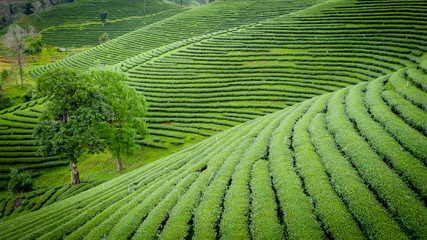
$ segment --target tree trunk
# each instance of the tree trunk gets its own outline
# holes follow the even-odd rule
[[[183,5],[183,0],[181,0],[181,8]]]
[[[200,4],[202,7],[203,3],[203,0],[200,0]]]
[[[17,58],[19,70],[21,82],[22,87],[24,87],[23,75],[22,70],[22,66],[21,57],[20,53],[18,53]]]
[[[103,21],[102,23],[102,27],[104,27],[105,23]]]
[[[75,163],[71,162],[70,162],[72,166],[71,177],[72,181],[72,185],[75,185],[80,184],[79,171],[78,173],[77,165]]]
[[[146,10],[146,0],[144,0],[144,14]]]
[[[118,156],[116,158],[117,163],[118,171],[121,171],[123,168],[122,164]]]

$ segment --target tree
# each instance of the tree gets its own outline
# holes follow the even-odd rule
[[[144,14],[146,11],[146,0],[144,0]]]
[[[11,17],[10,6],[8,2],[6,1],[0,1],[0,26],[2,27],[6,27],[11,21]]]
[[[71,174],[72,184],[80,184],[80,179],[77,164],[78,158],[84,153],[90,153],[105,150],[106,141],[100,137],[100,123],[111,119],[113,112],[112,107],[107,104],[107,99],[98,89],[93,83],[89,75],[74,70],[58,68],[45,73],[38,78],[37,87],[38,94],[42,97],[48,96],[50,100],[35,129],[33,134],[39,146],[38,152],[41,156],[58,155],[62,158],[70,160]]]
[[[23,172],[19,173],[18,169],[14,168],[12,168],[10,174],[10,178],[8,186],[8,190],[12,191],[14,193],[18,193],[27,192],[31,190],[33,186],[34,182],[34,181],[31,177],[31,175],[27,172]]]
[[[30,23],[28,15],[24,14],[21,17],[20,24],[22,28],[28,29],[30,27]]]
[[[8,71],[5,69],[3,69],[2,73],[1,71],[0,79],[0,83],[2,83],[7,80],[7,79],[9,75]]]
[[[45,0],[44,3],[44,10],[49,13],[50,16],[50,13],[52,5],[50,1],[51,0]]]
[[[8,108],[12,106],[10,98],[5,96],[5,92],[3,91],[2,86],[1,84],[6,78],[7,80],[8,74],[6,70],[6,77],[3,76],[3,75],[5,72],[4,70],[2,73],[2,81],[0,84],[0,110],[2,110]]]
[[[146,112],[146,104],[144,96],[129,86],[125,83],[127,79],[126,75],[122,73],[111,71],[104,71],[97,69],[91,70],[91,75],[95,83],[100,86],[100,91],[108,98],[108,103],[113,109],[113,113],[107,121],[102,126],[102,136],[106,139],[108,148],[116,159],[118,170],[119,171],[123,169],[121,161],[121,157],[125,155],[130,155],[134,153],[136,147],[135,140],[136,133],[145,137],[147,131],[145,123],[142,119]]]
[[[101,9],[99,13],[99,16],[101,20],[102,24],[103,28],[104,27],[108,16],[108,11],[103,9]]]
[[[33,34],[27,38],[26,48],[25,52],[31,55],[33,55],[42,51],[43,45],[42,37],[41,34],[37,34],[35,33]]]
[[[31,10],[34,12],[37,22],[40,18],[39,12],[42,10],[42,5],[40,1],[37,1],[33,3],[32,6]]]
[[[79,9],[81,6],[81,4],[82,0],[76,0],[78,4]]]
[[[31,26],[29,29],[24,29],[17,25],[11,25],[8,29],[7,33],[3,37],[2,41],[5,46],[8,50],[10,55],[15,58],[18,66],[21,82],[22,87],[24,87],[23,77],[23,73],[22,69],[24,54],[26,48],[27,38],[34,35],[34,30]]]
[[[99,43],[101,44],[107,42],[109,40],[109,36],[107,32],[104,32],[99,38]]]

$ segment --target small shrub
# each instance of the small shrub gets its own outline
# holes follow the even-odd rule
[[[7,80],[7,79],[9,75],[8,71],[5,69],[1,72],[0,78],[0,82],[2,82],[6,80]]]
[[[99,43],[102,44],[108,41],[109,40],[109,36],[107,32],[104,32],[99,38]]]
[[[5,96],[5,93],[1,87],[1,84],[0,87],[0,110],[8,108],[13,104],[11,104],[11,100],[10,98]]]
[[[34,181],[31,177],[31,175],[27,172],[23,172],[19,173],[18,169],[14,168],[11,169],[9,184],[8,185],[8,190],[13,191],[11,192],[18,193],[27,192],[31,190],[33,186],[34,182]]]

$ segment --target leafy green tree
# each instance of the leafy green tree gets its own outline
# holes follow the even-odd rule
[[[109,36],[107,32],[104,32],[99,38],[99,43],[101,44],[107,42],[109,40]]]
[[[5,96],[5,92],[3,91],[1,83],[0,84],[0,110],[3,110],[4,109],[12,106],[11,101],[11,99],[10,98]],[[3,72],[4,74],[4,71]]]
[[[113,107],[113,113],[110,117],[102,126],[102,133],[107,142],[107,148],[111,151],[117,162],[118,171],[122,170],[123,168],[121,161],[121,157],[125,155],[133,155],[136,147],[135,140],[136,133],[145,137],[147,131],[145,122],[142,118],[146,112],[146,102],[144,96],[129,86],[125,83],[127,79],[126,75],[122,73],[111,71],[103,71],[95,68],[91,73],[92,78],[95,83],[100,86],[100,90],[108,99],[107,103]]]
[[[24,14],[21,17],[20,24],[22,28],[28,29],[30,27],[30,23],[28,15]]]
[[[101,20],[102,24],[103,28],[104,27],[109,13],[108,12],[107,10],[101,9],[99,13],[99,16]]]
[[[38,151],[40,155],[45,156],[57,154],[62,158],[70,160],[72,184],[79,184],[80,180],[77,165],[78,158],[84,153],[90,153],[105,150],[106,141],[99,135],[99,122],[105,122],[113,117],[113,110],[111,106],[107,104],[107,99],[98,89],[91,79],[89,75],[71,69],[59,69],[49,71],[40,76],[37,83],[38,94],[42,97],[47,96],[50,100],[44,112],[41,117],[41,121],[37,125],[33,134],[37,142],[40,147]]]
[[[33,34],[27,38],[26,48],[25,52],[31,55],[33,55],[42,51],[43,45],[42,37],[41,34]]]
[[[2,73],[1,71],[0,79],[1,79],[0,83],[1,83],[7,80],[9,76],[9,74],[7,70],[5,69],[3,69]]]
[[[10,179],[8,185],[8,190],[12,191],[14,193],[18,193],[27,192],[31,190],[33,186],[34,182],[34,180],[28,172],[22,172],[20,173],[17,168],[12,168],[10,174]]]

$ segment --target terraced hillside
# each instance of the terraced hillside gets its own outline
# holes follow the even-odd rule
[[[272,17],[281,15],[305,8],[323,0],[316,1],[308,0],[257,0],[253,1],[239,0],[221,0],[199,7],[190,10],[124,35],[99,46],[57,62],[44,66],[33,71],[33,75],[38,75],[47,69],[58,67],[69,67],[79,69],[85,69],[98,64],[106,64],[110,65],[115,64],[128,58],[159,47],[164,45],[209,33],[258,22]]]
[[[44,109],[45,98],[22,104],[0,111],[0,191],[6,189],[10,175],[10,169],[15,168],[21,170],[29,171],[33,177],[38,177],[50,169],[69,165],[69,159],[62,159],[57,156],[42,157],[37,154],[38,147],[32,134],[36,125],[39,120],[38,118]],[[175,151],[178,148],[183,147],[185,143],[190,144],[200,140],[201,136],[206,137],[209,133],[199,130],[180,128],[179,131],[167,131],[154,129],[150,129],[150,135],[144,139],[140,136],[136,136],[136,142],[141,145],[151,148],[151,152],[156,152],[153,160],[148,156],[142,160],[152,161],[158,158],[157,155]],[[144,149],[144,155],[153,154]],[[84,179],[90,179],[90,176],[85,176]],[[135,165],[139,165],[135,159]]]
[[[417,64],[425,58],[427,6],[424,1],[348,1],[334,0],[291,14],[271,19],[255,25],[216,32],[177,42],[146,52],[117,64],[130,78],[129,84],[142,92],[146,97],[149,107],[147,120],[151,135],[148,139],[136,141],[140,144],[157,148],[177,148],[250,120],[279,110],[305,100],[355,84],[371,80],[405,67]],[[0,147],[0,160],[3,164],[0,171],[5,180],[10,166],[26,169],[34,169],[66,165],[66,161],[61,160],[54,156],[47,158],[37,157],[31,131],[37,121],[37,111],[42,111],[39,105],[29,108],[24,108],[15,112],[15,107],[0,115],[4,147]],[[269,14],[269,6],[256,2],[253,7],[250,21],[259,17],[256,13]],[[195,19],[198,8],[173,17],[188,16],[188,23]],[[165,29],[177,28],[179,23],[165,21],[157,27],[169,25]],[[213,13],[222,7],[213,4],[202,8],[209,9],[214,6],[211,18],[219,17]],[[118,48],[114,54],[119,53],[122,48]],[[105,59],[116,59],[105,55]],[[228,22],[227,28],[235,23]],[[403,11],[396,12],[397,7]]]
[[[9,178],[10,168],[16,168],[22,170],[27,170],[31,171],[33,176],[38,176],[38,170],[55,167],[62,166],[69,164],[68,160],[59,159],[59,156],[41,157],[36,154],[38,146],[35,146],[35,140],[32,135],[35,126],[38,121],[38,116],[42,112],[45,99],[38,100],[19,105],[0,111],[0,189],[5,189]]]
[[[98,37],[107,31],[110,39],[114,38],[167,18],[191,8],[185,7],[181,8],[180,6],[165,2],[156,0],[147,0],[145,12],[144,11],[144,1],[122,1],[118,4],[117,0],[87,0],[82,2],[80,8],[77,2],[64,4],[53,7],[50,12],[44,11],[40,13],[40,20],[36,20],[34,15],[30,15],[31,23],[40,31],[46,44],[61,47],[68,47],[95,46],[99,44]],[[107,24],[103,27],[98,15],[101,8],[109,11]],[[188,3],[188,1],[183,2]]]
[[[7,239],[101,239],[153,239],[217,239],[250,239],[320,239],[324,238],[335,239],[388,239],[427,238],[427,209],[425,205],[427,194],[427,134],[427,60],[417,66],[409,67],[366,83],[362,83],[311,99],[266,116],[245,123],[220,133],[200,143],[82,193],[23,216],[0,223],[0,237]]]
[[[272,19],[253,26],[205,35],[159,48],[121,62],[117,66],[128,73],[130,79],[129,84],[143,93],[149,105],[148,121],[152,128],[167,129],[166,123],[176,126],[196,129],[223,129],[317,96],[351,85],[371,80],[405,67],[417,64],[424,59],[427,43],[427,5],[425,1],[353,1],[351,5],[346,1],[332,1],[304,10]],[[379,5],[384,5],[381,11],[376,11]],[[396,14],[396,8],[405,10]]]
[[[6,197],[0,198],[0,218],[3,222],[6,219],[10,219],[30,212],[35,211],[41,208],[49,205],[53,203],[70,197],[89,189],[104,182],[102,181],[93,181],[89,182],[82,182],[81,184],[73,186],[69,183],[61,186],[40,189],[26,193],[10,195]]]

